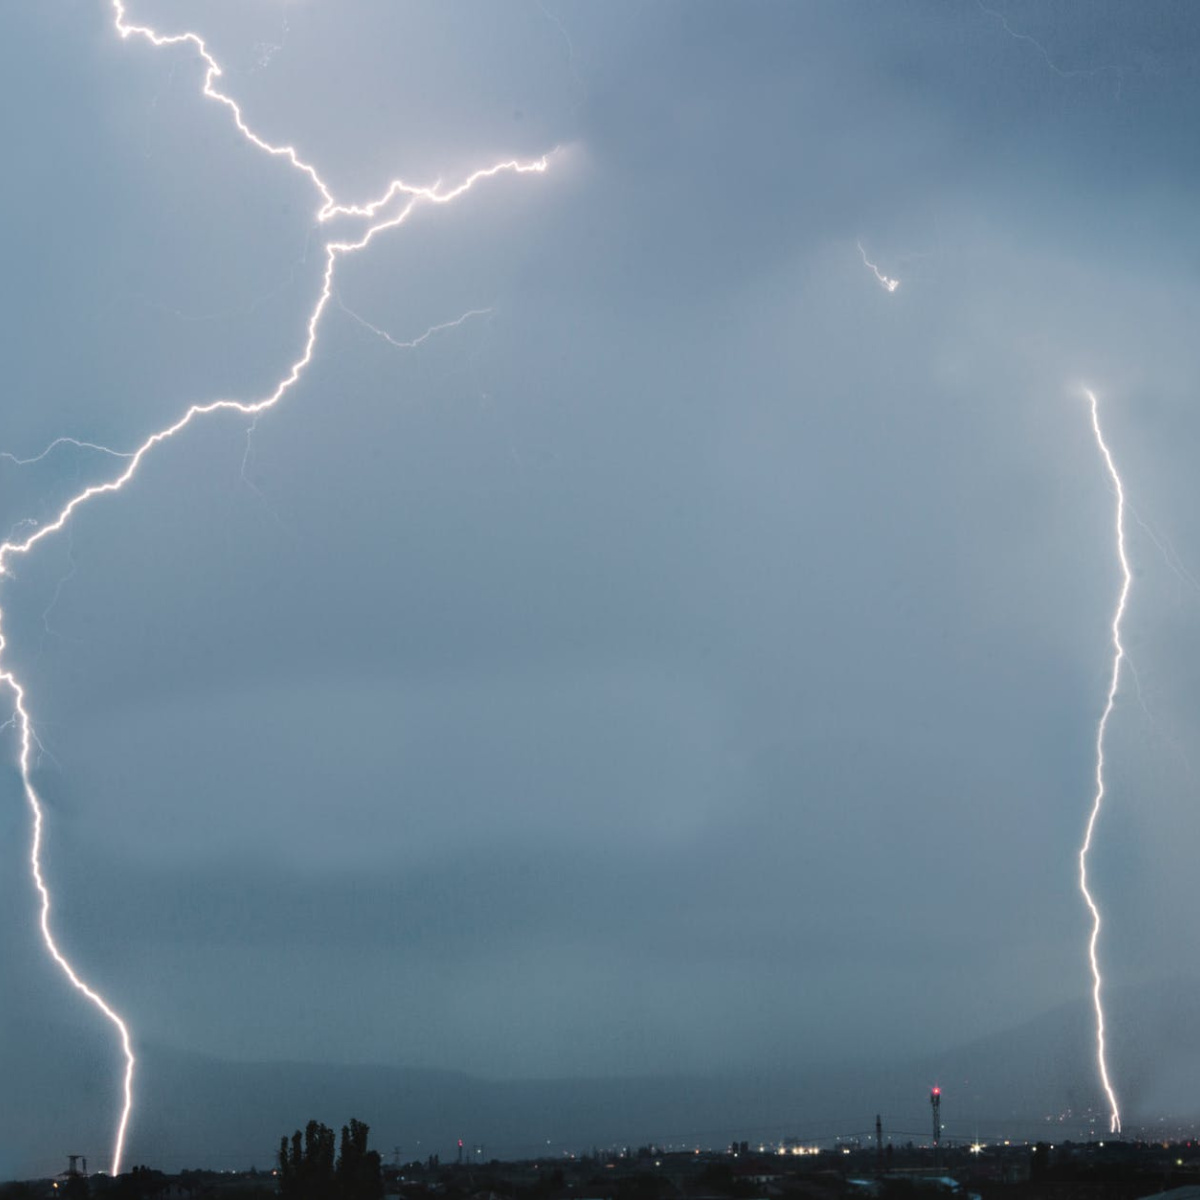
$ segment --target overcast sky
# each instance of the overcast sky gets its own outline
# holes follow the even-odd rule
[[[426,208],[339,267],[310,370],[284,403],[257,421],[216,414],[157,450],[125,492],[96,501],[2,581],[7,663],[25,680],[38,736],[56,933],[79,969],[129,1020],[150,1072],[156,1044],[227,1057],[443,1066],[495,1077],[692,1072],[941,1047],[1008,1026],[1087,992],[1086,923],[1074,861],[1088,809],[1118,584],[1113,497],[1080,387],[1092,386],[1127,493],[1134,585],[1125,633],[1132,660],[1109,732],[1110,791],[1092,860],[1107,978],[1128,987],[1195,973],[1200,563],[1194,459],[1200,424],[1196,6],[1175,2],[572,3],[389,3],[384,0],[130,0],[132,18],[205,34],[253,128],[315,162],[339,199],[363,203],[393,179],[450,185],[497,159],[553,152],[546,174],[495,178],[448,207]],[[323,267],[317,193],[304,177],[246,144],[223,109],[203,99],[196,53],[119,40],[101,0],[57,0],[0,14],[4,368],[0,449],[27,458],[63,434],[127,451],[198,399],[258,399],[298,356]],[[0,1052],[76,1072],[79,1093],[59,1099],[55,1143],[103,1158],[117,1110],[118,1046],[41,950],[27,865],[29,825],[9,730],[0,785]],[[66,445],[31,467],[0,459],[0,526],[41,521],[120,462]],[[0,1110],[21,1107],[33,1076],[0,1072]],[[3,1147],[0,1176],[29,1161]],[[899,288],[881,287],[858,248]]]

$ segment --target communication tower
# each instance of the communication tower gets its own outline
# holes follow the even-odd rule
[[[942,1128],[940,1117],[941,1089],[936,1085],[931,1088],[930,1098],[932,1113],[932,1129],[935,1166],[940,1163],[940,1145]]]

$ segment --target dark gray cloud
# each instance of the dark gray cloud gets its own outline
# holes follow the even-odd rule
[[[128,492],[93,506],[3,582],[8,655],[30,686],[48,813],[48,867],[62,942],[151,1045],[254,1061],[386,1062],[511,1077],[796,1067],[841,1045],[848,1057],[935,1052],[1078,998],[1087,985],[1074,857],[1088,803],[1115,585],[1112,498],[1078,388],[1095,386],[1138,519],[1128,529],[1137,578],[1127,627],[1132,663],[1111,732],[1111,799],[1094,853],[1110,977],[1146,987],[1190,972],[1197,604],[1191,461],[1197,379],[1193,9],[1187,5],[879,4],[399,6],[266,3],[143,14],[167,27],[202,22],[257,128],[300,145],[346,195],[367,196],[392,175],[451,181],[484,160],[560,147],[546,177],[498,179],[450,208],[424,211],[341,268],[316,359],[300,388],[255,426],[219,417],[160,449]],[[6,188],[8,385],[0,448],[29,455],[62,433],[126,449],[196,398],[262,395],[297,353],[321,266],[311,190],[238,140],[222,113],[198,100],[194,62],[113,38],[102,5],[6,14],[2,70],[29,101],[0,115],[19,185]],[[0,1160],[0,1174],[47,1169],[66,1140],[100,1159],[111,1129],[112,1046],[39,953],[26,874],[27,816],[13,771],[4,787],[4,1041],[25,1066],[16,1090],[47,1111],[53,1139]],[[33,468],[0,464],[5,525],[44,515],[111,463],[67,447]],[[78,1101],[43,1095],[36,1062],[76,1064]],[[1167,1095],[1165,1051],[1146,1043],[1138,1096]],[[858,241],[901,288],[889,296],[860,261]],[[471,310],[488,310],[402,350],[369,330],[406,342]],[[1116,1024],[1117,1054],[1138,1041]]]

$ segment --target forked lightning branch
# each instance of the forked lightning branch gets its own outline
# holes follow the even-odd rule
[[[270,393],[253,400],[220,398],[193,404],[172,423],[150,434],[132,452],[120,453],[69,438],[58,438],[51,446],[66,443],[97,449],[121,460],[123,469],[109,478],[82,488],[61,507],[56,516],[26,535],[0,542],[0,577],[9,577],[14,560],[31,553],[39,544],[65,529],[78,509],[107,494],[118,492],[136,475],[145,459],[159,444],[178,435],[199,418],[223,412],[255,417],[278,404],[301,378],[316,353],[319,328],[333,293],[334,273],[340,257],[364,250],[378,235],[402,225],[418,206],[448,204],[484,180],[505,173],[542,173],[548,168],[548,159],[500,161],[475,171],[452,188],[412,186],[398,179],[390,181],[380,196],[363,204],[340,204],[317,170],[290,145],[275,145],[253,132],[236,101],[216,86],[223,72],[200,35],[192,31],[167,35],[129,21],[124,0],[110,0],[115,32],[124,40],[138,39],[158,49],[179,48],[198,58],[203,70],[202,96],[227,108],[240,135],[266,155],[282,159],[308,178],[321,199],[315,217],[322,224],[335,217],[360,218],[365,226],[357,238],[325,242],[321,287],[304,328],[301,350]],[[0,608],[0,681],[11,695],[19,748],[18,763],[23,790],[31,815],[30,870],[38,898],[40,931],[47,951],[74,988],[103,1014],[117,1032],[124,1060],[120,1108],[112,1150],[112,1174],[119,1174],[134,1101],[135,1056],[129,1024],[97,990],[84,980],[59,947],[52,929],[52,900],[43,869],[45,846],[44,805],[33,781],[35,736],[28,690],[6,662],[7,643]],[[18,459],[10,453],[3,456],[16,464],[36,459]]]

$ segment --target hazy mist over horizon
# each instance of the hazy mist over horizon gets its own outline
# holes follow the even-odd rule
[[[279,405],[257,417],[214,412],[153,449],[121,492],[97,497],[0,577],[1,667],[21,680],[37,740],[33,778],[45,805],[44,867],[62,952],[129,1023],[139,1062],[126,1162],[199,1161],[214,1138],[234,1139],[233,1092],[267,1132],[352,1113],[309,1111],[335,1072],[373,1063],[488,1082],[790,1078],[682,1113],[668,1091],[622,1096],[623,1115],[685,1132],[742,1105],[745,1128],[804,1117],[808,1083],[846,1064],[846,1112],[947,1063],[946,1094],[1001,1120],[1105,1109],[1095,1065],[1078,851],[1091,801],[1119,586],[1114,492],[1090,422],[1089,387],[1124,485],[1132,587],[1121,633],[1128,654],[1106,740],[1106,794],[1088,867],[1099,903],[1114,1083],[1128,1124],[1190,1116],[1200,880],[1195,736],[1200,709],[1200,524],[1193,448],[1200,443],[1200,245],[1197,240],[1200,9],[1181,0],[945,3],[922,0],[605,1],[127,0],[130,21],[204,36],[251,128],[314,163],[339,201],[363,204],[396,179],[450,189],[490,164],[548,156],[544,173],[503,171],[339,259],[309,366]],[[120,38],[102,0],[55,0],[2,13],[5,395],[0,411],[0,534],[13,541],[53,520],[72,496],[121,472],[130,452],[197,402],[267,396],[302,353],[330,238],[361,235],[361,218],[317,222],[321,197],[304,174],[249,144],[203,87],[196,49]],[[69,986],[39,938],[17,730],[9,721],[0,742],[0,1179],[56,1169],[66,1149],[106,1162],[120,1108],[120,1051],[111,1026]],[[470,1084],[428,1120],[510,1120],[497,1144],[556,1106],[549,1091],[521,1106]],[[580,1130],[613,1099],[602,1087],[574,1107]],[[409,1094],[382,1122],[423,1120]],[[311,1066],[272,1085],[260,1063]],[[1020,1072],[1039,1081],[1021,1114]]]

